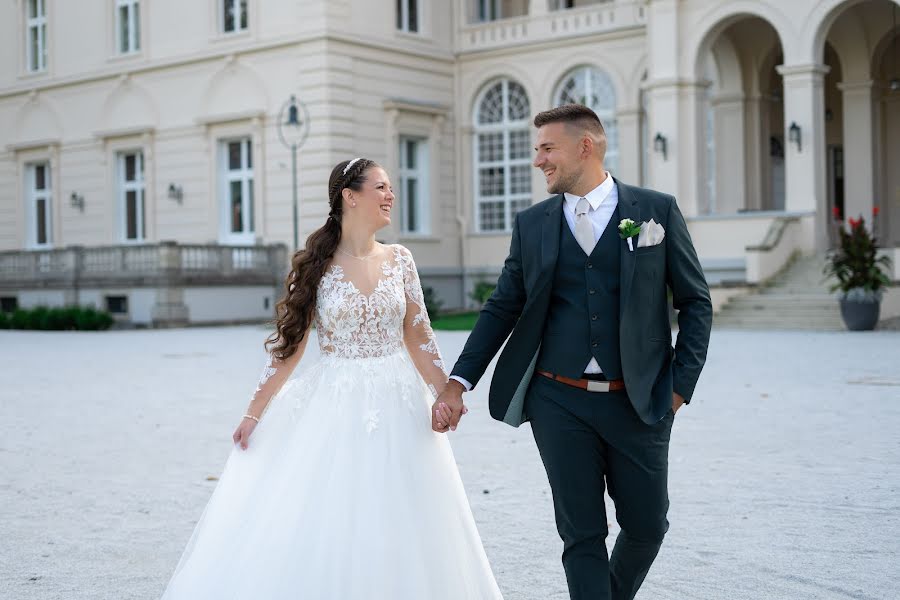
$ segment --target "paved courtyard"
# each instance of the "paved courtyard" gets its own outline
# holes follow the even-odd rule
[[[810,333],[714,331],[708,362],[692,404],[677,415],[672,438],[670,479],[671,529],[638,599],[676,600],[795,599],[896,599],[900,591],[900,332]],[[0,332],[0,597],[4,600],[154,599],[160,596],[231,448],[230,435],[264,364],[262,327],[245,327],[91,333]],[[507,600],[567,599],[548,486],[528,426],[516,430],[488,418],[484,384],[469,399],[471,411],[451,440],[489,558]],[[460,353],[466,334],[449,332],[438,335],[448,363]],[[302,370],[317,351],[312,343]]]

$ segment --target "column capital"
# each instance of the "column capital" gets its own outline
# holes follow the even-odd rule
[[[874,85],[874,80],[869,80],[865,81],[843,82],[837,83],[837,88],[842,91],[871,91]]]
[[[650,80],[645,84],[644,89],[650,91],[669,88],[674,89],[701,88],[706,88],[712,85],[712,82],[708,80],[698,80],[683,78],[660,78]]]
[[[776,71],[785,78],[808,76],[815,76],[824,77],[832,69],[827,65],[815,63],[808,64],[786,65],[784,64],[776,66]]]

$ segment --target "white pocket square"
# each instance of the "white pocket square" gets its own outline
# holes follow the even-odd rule
[[[663,227],[652,219],[650,221],[642,223],[640,228],[640,232],[638,237],[637,248],[648,247],[657,245],[661,243],[665,236],[665,231]]]

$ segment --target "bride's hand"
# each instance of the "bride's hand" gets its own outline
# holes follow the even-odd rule
[[[244,417],[240,422],[233,435],[233,440],[235,444],[239,444],[242,449],[246,450],[248,446],[249,438],[257,425],[256,420]]]

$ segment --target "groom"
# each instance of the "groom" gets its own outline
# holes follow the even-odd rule
[[[504,341],[510,336],[497,364],[489,393],[490,415],[515,427],[528,419],[552,488],[557,528],[564,543],[562,559],[572,600],[633,599],[657,554],[668,527],[667,467],[669,439],[675,412],[690,400],[706,357],[712,314],[709,290],[682,216],[672,196],[624,184],[612,178],[603,165],[607,142],[601,122],[593,111],[581,105],[566,105],[538,114],[533,121],[538,130],[535,166],[543,171],[551,197],[517,214],[510,249],[494,293],[486,303],[444,390],[431,414],[435,431],[455,430],[464,409],[462,394],[476,385]],[[604,499],[605,484],[616,506],[616,519],[622,528],[610,558],[604,543],[608,533]],[[679,333],[673,350],[666,287],[678,311]]]

